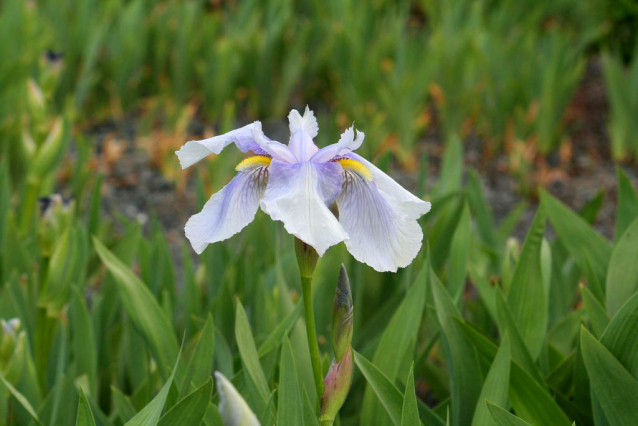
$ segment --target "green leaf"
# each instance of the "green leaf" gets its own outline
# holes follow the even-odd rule
[[[380,401],[395,426],[400,426],[402,415],[403,397],[398,389],[381,370],[363,356],[355,351],[355,362]]]
[[[497,238],[494,226],[494,221],[492,213],[483,193],[479,176],[475,170],[469,171],[469,178],[467,188],[467,196],[472,212],[477,224],[477,230],[482,240],[490,247],[496,247]]]
[[[212,377],[212,362],[214,354],[214,328],[212,316],[209,315],[199,337],[198,341],[192,356],[187,366],[183,381],[181,387],[181,393],[185,393],[189,391],[194,387],[199,387]]]
[[[467,264],[469,255],[470,243],[470,226],[471,220],[469,208],[466,203],[461,216],[458,222],[457,227],[452,238],[452,242],[450,252],[448,272],[448,288],[454,300],[459,299],[465,287],[467,272]]]
[[[199,425],[202,421],[206,413],[211,398],[212,386],[212,377],[208,375],[206,382],[179,401],[168,411],[162,416],[159,422],[159,426],[170,426],[179,424],[188,425]]]
[[[412,363],[408,377],[403,399],[403,404],[401,418],[401,426],[417,426],[421,424],[419,417],[414,378],[414,363]]]
[[[510,379],[510,388],[509,397],[515,412],[523,419],[534,425],[550,425],[554,426],[570,425],[571,423],[569,419],[550,395],[538,382],[516,364],[513,364]]]
[[[481,426],[493,424],[488,408],[484,401],[488,400],[492,401],[501,406],[506,406],[508,401],[508,394],[510,378],[510,368],[511,360],[509,339],[506,335],[503,339],[500,347],[493,361],[480,394],[472,422],[472,426]]]
[[[629,298],[638,291],[638,216],[626,230],[616,245],[614,249],[610,260],[606,283],[607,288],[606,295],[606,305],[608,313],[612,317]]]
[[[0,371],[0,380],[9,392],[27,412],[38,425],[42,425],[42,424],[36,412],[30,403],[25,396],[16,389],[5,379],[4,375]]]
[[[514,354],[512,353],[513,360],[511,364],[510,378],[509,397],[515,410],[519,416],[533,424],[558,426],[569,424],[569,420],[545,388],[541,384],[522,368],[520,364],[514,359]],[[465,334],[479,352],[489,360],[493,360],[497,353],[497,346],[475,329],[460,319],[458,322]]]
[[[512,359],[518,362],[527,372],[531,374],[538,383],[544,383],[543,376],[534,362],[523,340],[504,300],[502,292],[496,291],[496,303],[498,322],[501,337],[507,334],[511,343],[512,353]]]
[[[153,426],[157,425],[159,421],[170,390],[173,382],[179,361],[180,353],[178,352],[174,367],[170,376],[157,395],[139,412],[124,425],[127,426]]]
[[[601,406],[610,425],[614,426],[633,425],[638,424],[638,382],[612,354],[588,331],[583,327],[581,331],[581,343],[585,365],[590,378],[591,388]]]
[[[615,230],[615,241],[619,241],[625,231],[638,215],[638,196],[626,173],[622,168],[618,167],[617,169],[618,179],[618,197],[617,216]]]
[[[287,426],[285,425],[295,426],[303,424],[303,412],[301,396],[293,352],[287,336],[284,336],[281,354],[279,384],[278,396],[277,425]]]
[[[94,333],[93,324],[86,305],[79,291],[75,288],[73,295],[70,308],[70,325],[72,332],[74,357],[77,370],[76,374],[80,375],[84,374],[88,377],[90,394],[94,394],[97,390],[97,364],[96,343]]]
[[[371,362],[390,380],[394,382],[399,376],[402,363],[417,336],[420,325],[426,298],[426,268],[423,268],[406,294],[405,298],[395,312],[384,331]],[[362,424],[382,423],[388,420],[386,414],[379,407],[377,398],[368,386],[365,391],[361,419]]]
[[[299,318],[303,304],[298,302],[295,307],[277,326],[269,335],[259,348],[258,352],[259,358],[265,355],[273,349],[277,347],[286,333],[289,332],[296,323]]]
[[[609,315],[603,306],[587,287],[581,285],[581,292],[584,306],[596,336],[602,336],[603,333],[610,321]]]
[[[531,426],[530,424],[519,418],[507,411],[493,404],[489,401],[486,401],[486,406],[494,422],[498,426]]]
[[[115,411],[122,422],[126,422],[134,417],[137,413],[136,409],[128,396],[124,394],[118,389],[112,386],[111,389],[111,393],[113,401]]]
[[[90,405],[82,388],[80,388],[80,395],[76,420],[75,426],[94,426],[96,425]]]
[[[635,293],[625,304],[612,319],[602,335],[601,340],[602,343],[634,377],[638,379],[638,339],[635,338],[638,333],[638,306],[638,293]]]
[[[246,313],[240,301],[237,300],[235,324],[235,336],[241,359],[248,377],[255,385],[261,397],[263,404],[265,404],[270,393],[265,375],[259,360],[258,354]]]
[[[591,261],[591,265],[600,282],[604,282],[607,273],[607,269],[612,252],[612,248],[610,244],[603,236],[598,233],[581,217],[570,210],[559,201],[545,192],[541,192],[541,198],[549,219],[563,244],[576,260],[581,270],[585,271],[587,268],[588,257]]]
[[[450,383],[452,406],[452,421],[454,425],[466,425],[471,423],[474,409],[481,391],[481,386],[483,379],[476,351],[465,337],[456,320],[462,318],[448,291],[443,286],[433,271],[429,270],[430,283],[435,303],[436,311],[442,334],[440,338],[443,348],[443,352],[450,375]]]
[[[137,331],[143,336],[148,343],[161,371],[167,376],[171,366],[178,357],[179,347],[170,322],[151,292],[129,268],[101,243],[97,238],[93,239],[95,248],[99,256],[113,276],[117,284],[118,292],[128,315]],[[177,367],[169,376],[176,375],[181,378]]]
[[[267,403],[260,416],[260,424],[275,424],[275,419],[273,415],[275,412],[275,396],[277,393],[277,388],[271,392]],[[316,418],[314,411],[311,415]]]
[[[545,227],[546,217],[541,205],[537,211],[526,239],[509,288],[507,299],[507,303],[514,321],[522,338],[528,349],[533,360],[538,358],[546,333],[548,317],[548,301],[543,280],[541,264],[541,249]]]

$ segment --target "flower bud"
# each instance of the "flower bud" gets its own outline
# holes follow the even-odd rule
[[[332,342],[336,361],[340,362],[342,358],[350,346],[353,332],[353,302],[351,294],[348,276],[344,265],[342,263],[336,289],[333,307],[332,330]]]
[[[69,141],[69,134],[70,128],[68,122],[58,119],[53,126],[46,139],[34,155],[30,170],[30,174],[37,178],[42,179],[55,169],[61,160],[65,152],[65,149]]]
[[[319,257],[318,254],[314,248],[295,237],[295,246],[296,256],[300,272],[301,278],[311,278],[314,272]]]
[[[216,384],[220,398],[220,402],[219,406],[220,412],[224,426],[259,426],[259,422],[254,414],[246,402],[227,378],[221,372],[215,372]]]
[[[0,371],[5,377],[8,380],[15,383],[19,380],[24,365],[26,336],[25,332],[20,330],[20,320],[16,318],[6,321],[0,318]]]
[[[322,422],[332,422],[345,401],[350,389],[352,382],[354,370],[353,365],[352,350],[349,344],[340,361],[333,360],[327,375],[324,381],[324,390],[321,401],[321,415],[320,419]]]

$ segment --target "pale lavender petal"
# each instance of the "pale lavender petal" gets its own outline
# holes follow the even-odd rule
[[[309,160],[318,150],[312,139],[309,134],[302,130],[293,133],[290,139],[288,147],[295,157],[298,162],[305,162]]]
[[[309,135],[311,139],[316,137],[318,133],[319,128],[315,117],[313,111],[310,110],[307,105],[303,116],[295,109],[291,110],[288,117],[289,119],[289,126],[291,134],[293,134],[299,131],[304,131]]]
[[[410,218],[417,219],[431,210],[431,203],[423,200],[417,197],[405,189],[390,177],[366,159],[355,153],[351,153],[346,155],[364,164],[369,169],[372,174],[378,190],[382,193],[398,207],[403,212]]]
[[[321,255],[331,246],[343,241],[348,236],[327,206],[334,201],[342,189],[343,179],[342,167],[336,163],[317,164],[308,162],[292,164],[273,160],[269,169],[269,179],[266,191],[261,202],[261,208],[270,215],[272,219],[282,221],[287,231],[314,248]]]
[[[239,172],[226,186],[212,196],[203,208],[201,212],[191,217],[185,227],[186,236],[190,241],[194,250],[199,254],[205,249],[208,244],[224,240],[229,238],[240,231],[253,220],[259,207],[259,202],[264,193],[268,177],[268,169],[264,167],[251,167]]]
[[[359,261],[367,264],[379,272],[389,271],[394,272],[400,267],[408,266],[417,255],[421,247],[423,236],[422,230],[415,218],[410,218],[394,200],[378,190],[375,182],[367,179],[355,172],[345,169],[345,181],[343,190],[337,201],[339,212],[339,222],[350,237],[344,241],[348,251]]]
[[[211,154],[219,154],[227,146],[233,142],[243,152],[253,151],[257,154],[262,154],[260,147],[255,141],[252,135],[252,132],[255,122],[245,126],[227,133],[199,141],[189,141],[184,145],[176,153],[179,159],[182,169],[186,168],[206,157]]]
[[[333,157],[343,156],[359,148],[363,142],[365,135],[362,131],[356,131],[356,138],[354,127],[352,126],[343,132],[338,142],[327,146],[321,149],[311,157],[310,161],[320,163],[330,161]]]
[[[279,160],[291,163],[297,162],[294,155],[287,146],[277,141],[272,140],[266,137],[263,132],[261,122],[256,121],[251,131],[253,138],[260,148],[273,158]]]

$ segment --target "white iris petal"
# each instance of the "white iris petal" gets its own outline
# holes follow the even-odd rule
[[[404,213],[396,201],[378,190],[375,182],[368,180],[355,171],[345,169],[346,180],[343,191],[337,200],[337,204],[339,211],[339,221],[349,236],[345,241],[346,249],[359,261],[367,264],[379,272],[389,271],[394,272],[400,267],[408,266],[417,255],[421,247],[423,236],[422,230],[417,221]]]
[[[195,251],[199,254],[205,249],[208,244],[225,240],[239,232],[253,220],[259,207],[259,202],[265,191],[267,179],[267,167],[257,165],[240,171],[226,186],[212,196],[204,206],[201,212],[191,217],[185,227],[186,236],[190,241]]]
[[[267,188],[261,203],[261,208],[274,220],[282,221],[287,231],[312,247],[322,256],[329,247],[343,241],[348,236],[327,206],[333,202],[341,191],[343,180],[342,170],[341,166],[335,163],[316,164],[308,162],[293,164],[289,164],[279,161],[273,160],[269,169],[269,180]]]

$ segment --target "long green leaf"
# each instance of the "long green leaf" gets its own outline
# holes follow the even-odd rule
[[[619,241],[625,231],[638,215],[638,195],[635,189],[631,183],[625,171],[619,167],[617,168],[618,180],[618,199],[617,214],[615,230],[615,241]]]
[[[170,322],[166,317],[164,312],[150,291],[131,270],[101,243],[98,239],[94,238],[93,240],[96,251],[115,279],[120,297],[128,315],[135,327],[148,343],[154,356],[158,362],[160,370],[164,372],[165,377],[169,376],[170,366],[174,364],[179,352],[179,346]],[[177,371],[177,377],[181,380],[181,375]],[[174,369],[170,376],[176,374]]]
[[[624,232],[615,247],[610,260],[606,283],[606,305],[608,313],[612,317],[629,298],[638,291],[638,216],[634,220]]]
[[[373,390],[395,426],[400,426],[402,415],[403,397],[398,389],[381,370],[363,356],[355,351],[355,362],[362,373]]]
[[[183,381],[181,387],[181,394],[185,393],[189,391],[194,387],[199,387],[212,377],[212,362],[214,354],[214,328],[212,316],[209,315],[207,320],[202,330],[191,358],[187,366]]]
[[[199,425],[202,421],[206,413],[211,398],[212,386],[212,377],[208,376],[206,382],[179,401],[162,416],[159,422],[159,426],[170,426],[179,424],[188,425]]]
[[[75,426],[94,426],[96,425],[90,405],[82,388],[80,388],[80,397],[79,401]]]
[[[414,365],[412,364],[408,377],[404,394],[401,421],[401,426],[417,426],[421,424],[419,417],[419,415],[414,380]]]
[[[420,325],[426,298],[426,268],[423,268],[410,288],[400,306],[398,307],[384,331],[373,357],[372,361],[377,368],[382,371],[389,380],[394,381],[399,377],[402,362],[407,355],[412,343],[416,338]],[[386,414],[379,405],[377,397],[373,391],[368,387],[365,392],[361,418],[361,424],[371,424],[375,422],[380,425],[389,420]]]
[[[507,411],[493,404],[489,401],[486,401],[486,406],[493,421],[497,426],[531,426],[530,424],[519,418]]]
[[[0,371],[0,380],[9,392],[27,412],[38,425],[42,425],[38,415],[30,403],[25,396],[12,386],[5,378]]]
[[[541,205],[537,212],[526,239],[509,288],[507,299],[507,303],[515,323],[533,359],[538,357],[545,337],[548,319],[548,301],[543,282],[541,263],[541,249],[545,227],[546,217]]]
[[[451,418],[454,425],[466,425],[471,423],[474,410],[476,406],[481,389],[483,379],[476,351],[468,341],[456,321],[462,318],[448,291],[443,286],[434,272],[430,269],[429,276],[438,319],[442,331],[441,340],[446,361],[450,376],[450,384],[452,404],[452,413]]]
[[[301,396],[297,375],[294,355],[288,338],[284,334],[281,355],[278,398],[277,421],[277,425],[286,426],[295,426],[303,424],[303,412]]]
[[[613,426],[633,425],[638,424],[638,382],[612,354],[585,328],[581,328],[581,344],[585,365],[590,378],[592,391],[601,405],[609,424]]]
[[[584,286],[581,286],[581,292],[584,305],[593,329],[596,336],[600,337],[603,333],[610,321],[610,319],[604,307],[588,288]]]
[[[159,392],[147,405],[125,424],[125,426],[156,426],[159,421],[172,385],[179,362],[180,352],[179,352],[171,374],[168,379]]]
[[[473,426],[484,426],[494,424],[491,420],[492,417],[488,411],[488,407],[485,403],[486,400],[492,401],[500,406],[507,406],[510,377],[510,368],[511,360],[509,339],[506,335],[503,339],[500,347],[493,361],[480,394],[472,422]]]
[[[265,404],[270,393],[266,378],[259,360],[258,354],[246,313],[242,305],[238,299],[236,308],[235,329],[235,336],[241,359],[248,376],[252,381],[256,387],[262,400],[263,404]]]
[[[598,233],[582,218],[546,192],[542,192],[541,195],[542,202],[547,212],[548,217],[560,239],[568,250],[575,258],[583,272],[587,269],[588,258],[591,262],[591,265],[600,282],[604,282],[607,272],[607,270],[612,251],[611,245],[603,236]]]

